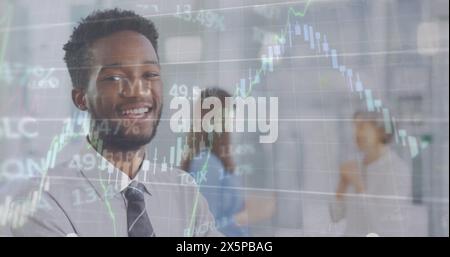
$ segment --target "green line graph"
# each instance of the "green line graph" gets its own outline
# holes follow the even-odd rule
[[[291,17],[291,16],[298,17],[304,17],[307,13],[309,9],[310,4],[314,1],[312,0],[307,0],[303,9],[303,10],[298,11],[296,10],[292,7],[290,7],[288,11],[288,15],[286,25],[282,31],[280,35],[275,35],[274,38],[275,42],[282,43],[284,43],[286,39],[285,38],[288,32],[289,25]],[[256,76],[250,81],[250,85],[249,86],[248,91],[245,92],[245,97],[246,97],[250,96],[253,90],[253,86],[259,83],[259,80],[255,78],[259,78],[264,71],[264,66],[262,65],[256,72]],[[235,96],[237,96],[239,92],[238,89],[235,93]]]
[[[189,229],[188,231],[190,232],[189,236],[193,236],[194,228],[195,217],[197,210],[198,201],[200,194],[200,189],[198,188],[196,192],[196,196],[195,196],[193,208],[191,216],[191,220],[189,225]],[[207,173],[208,164],[211,153],[211,148],[209,148],[208,151],[207,157],[204,163],[200,172],[200,174],[205,173]],[[200,186],[200,184],[197,185]],[[212,146],[212,141],[211,144]]]
[[[6,50],[9,40],[9,33],[11,33],[7,30],[4,30],[2,37],[2,41],[0,45],[0,78],[2,75],[2,71],[3,71],[2,67],[4,62],[4,59],[6,54]],[[1,27],[3,23],[5,24],[5,28],[9,28],[10,25],[13,17],[14,6],[10,5],[7,2],[7,6],[5,9],[3,19],[2,17],[0,21],[0,25]]]

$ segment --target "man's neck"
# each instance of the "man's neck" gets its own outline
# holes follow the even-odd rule
[[[142,163],[145,157],[145,147],[143,146],[137,149],[131,149],[124,150],[113,146],[105,144],[100,144],[91,141],[90,137],[87,138],[92,147],[109,162],[115,166],[118,169],[126,174],[129,178],[133,179],[136,175],[139,170]]]

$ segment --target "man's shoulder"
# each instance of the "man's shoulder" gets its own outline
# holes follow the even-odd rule
[[[82,174],[80,168],[74,165],[72,161],[69,160],[61,163],[50,169],[48,171],[45,175],[44,179],[49,180],[45,182],[50,184],[52,189],[56,190],[60,187],[66,188],[77,187],[80,183],[84,183],[85,179]]]
[[[32,176],[22,179],[13,182],[17,194],[26,193],[31,190],[44,190],[49,188],[50,184],[54,184],[54,181],[61,180],[72,180],[75,178],[79,177],[79,170],[69,166],[71,162],[67,161],[57,165],[54,167],[45,169],[41,174]]]
[[[80,173],[80,167],[71,159],[62,162],[49,169],[48,170],[46,174],[47,176],[52,177],[79,177]]]
[[[64,204],[72,201],[73,192],[79,189],[90,187],[80,170],[75,167],[72,167],[69,161],[66,161],[58,164],[54,167],[47,170],[39,176],[30,177],[22,182],[20,186],[20,193],[16,196],[23,197],[29,197],[36,192],[40,195],[43,200],[48,200],[55,201],[60,205],[64,205]]]

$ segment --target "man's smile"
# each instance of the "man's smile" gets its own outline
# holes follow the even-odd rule
[[[149,103],[132,103],[130,104],[125,104],[118,107],[117,110],[119,117],[129,119],[145,119],[150,117],[154,110],[154,109],[153,105]]]

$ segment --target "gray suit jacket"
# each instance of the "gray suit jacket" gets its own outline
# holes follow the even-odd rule
[[[22,188],[15,198],[16,209],[20,209],[19,217],[11,224],[11,231],[14,236],[127,236],[126,202],[122,193],[124,185],[128,183],[120,170],[116,169],[102,157],[93,150],[83,149],[77,161],[71,160],[57,166],[42,177],[30,179]],[[150,165],[147,161],[138,173],[137,180],[145,185],[147,192],[145,199],[147,212],[156,236],[222,236],[215,228],[214,219],[209,210],[207,202],[201,194],[189,174],[180,170],[167,168],[160,165]],[[95,155],[94,159],[89,160],[89,165],[81,163],[85,155]],[[16,207],[23,204],[23,208]]]

